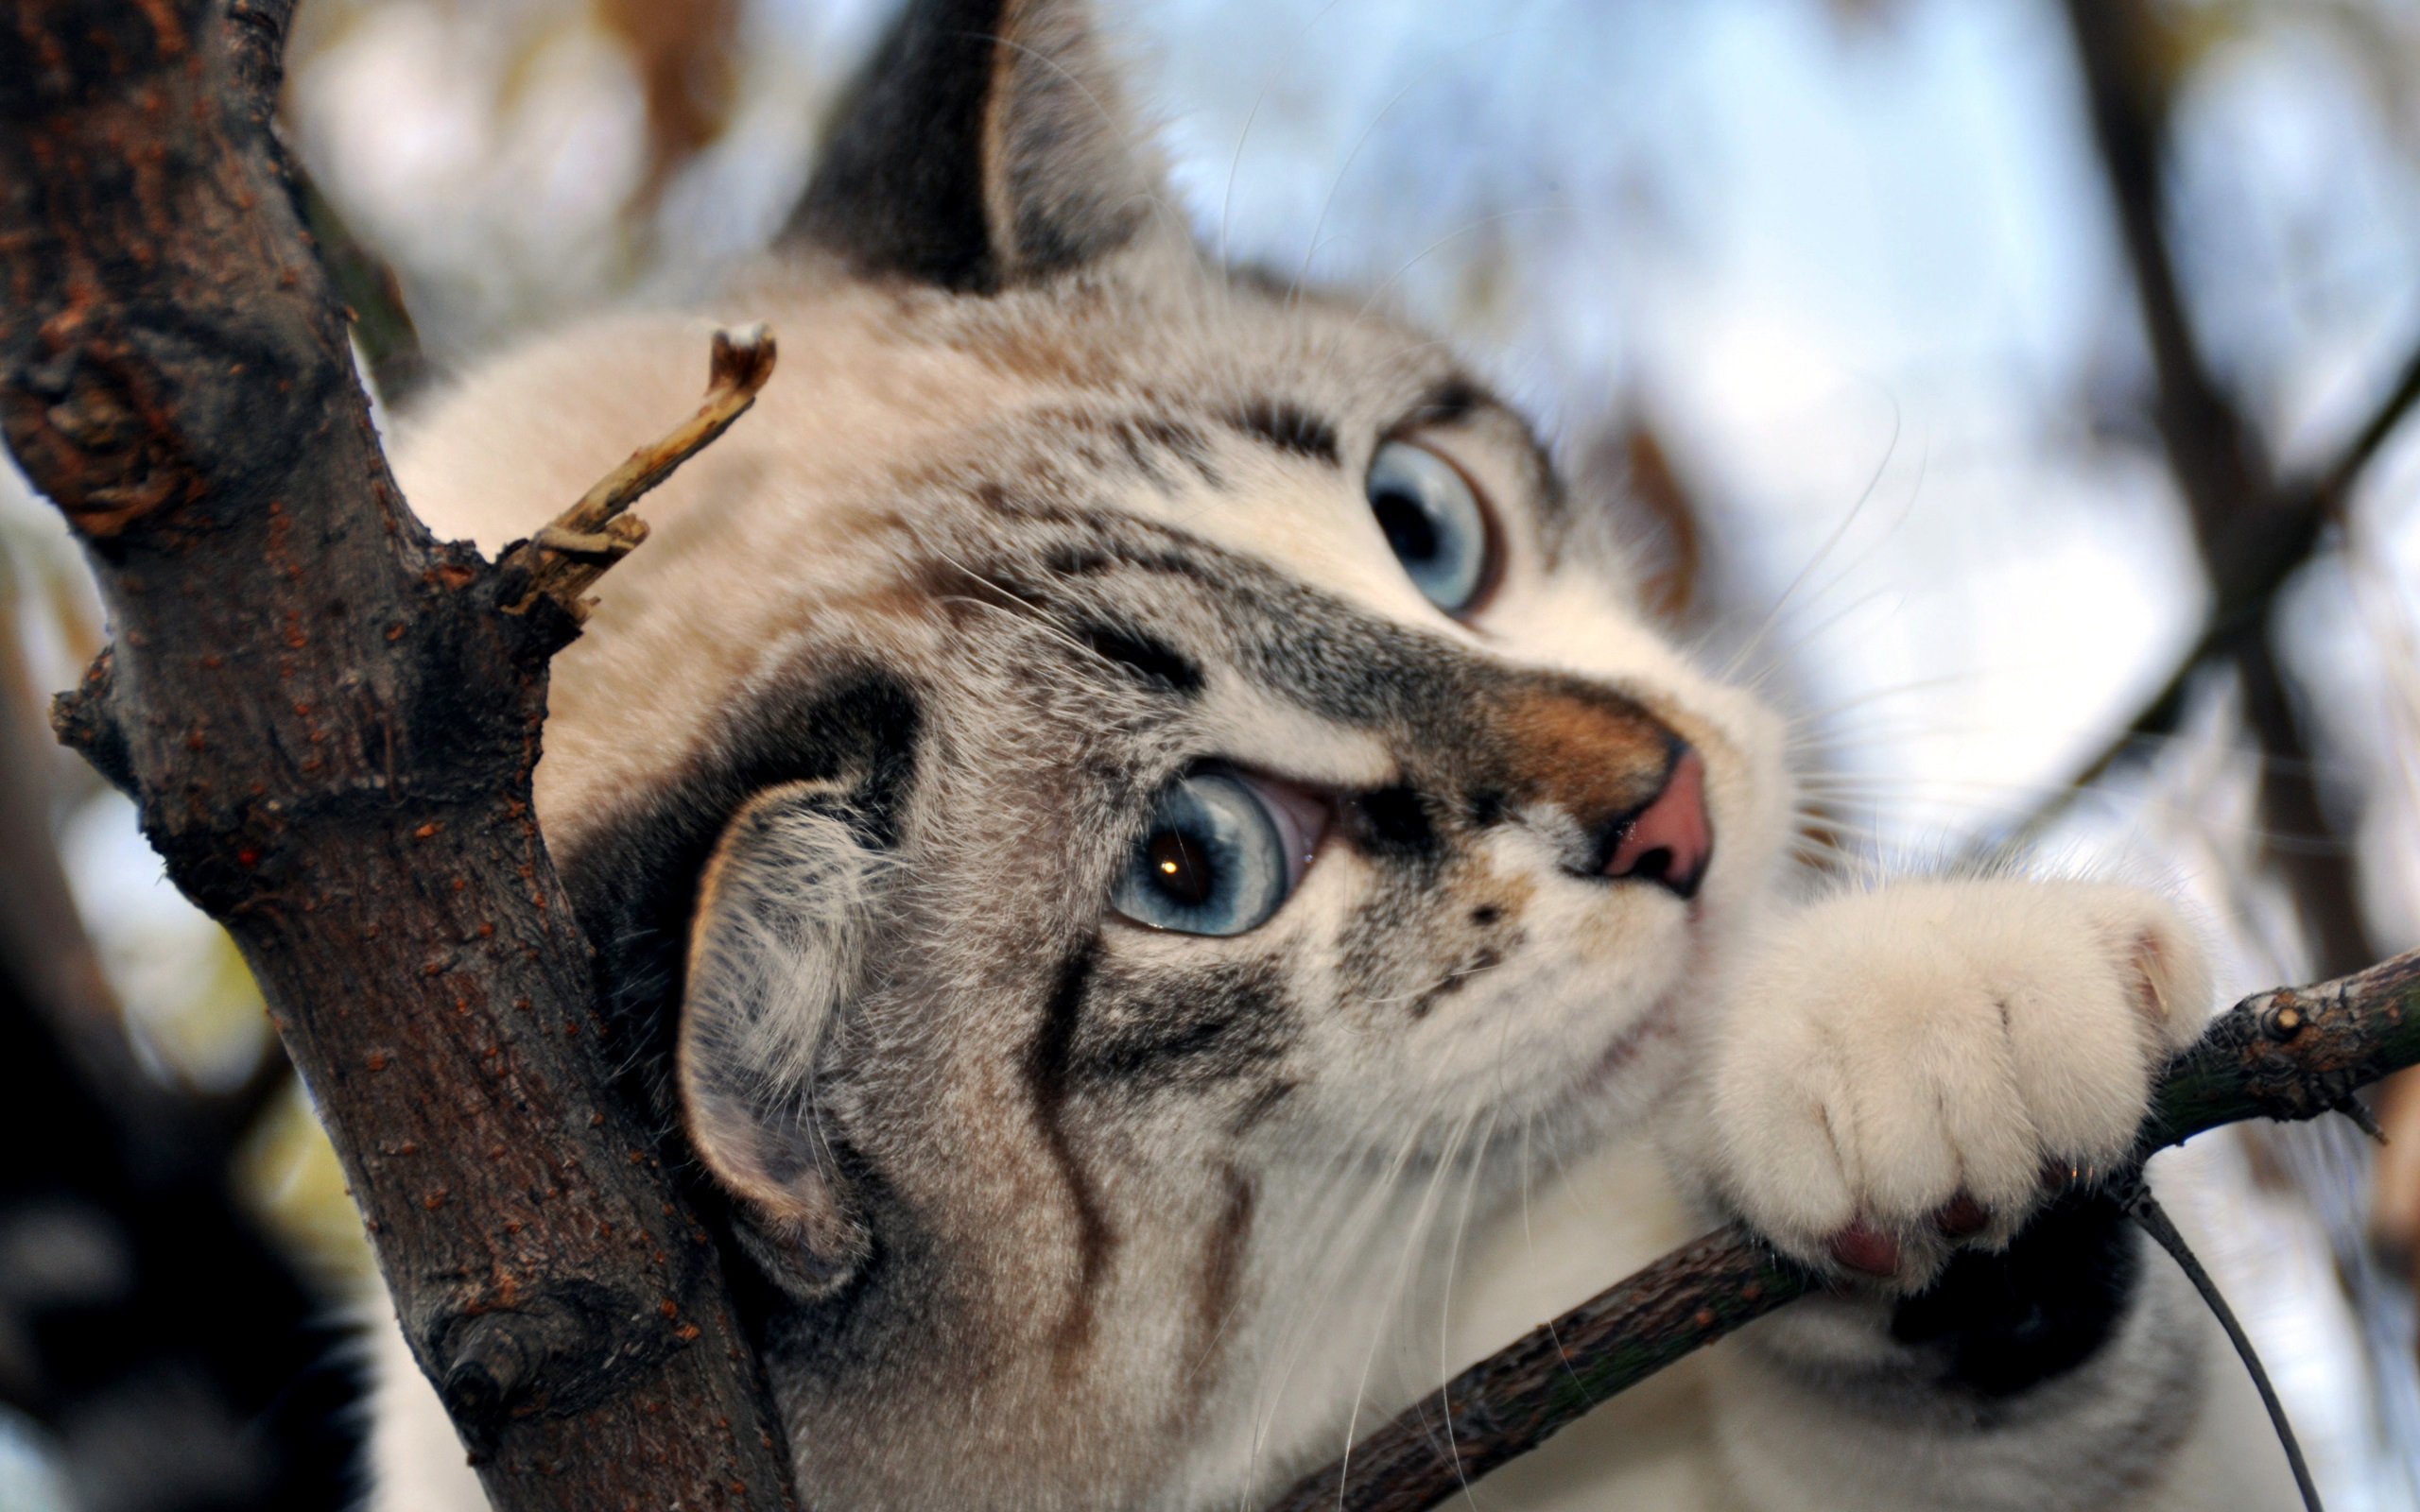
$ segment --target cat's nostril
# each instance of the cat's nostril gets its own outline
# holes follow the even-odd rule
[[[1696,750],[1685,748],[1672,765],[1662,791],[1622,830],[1603,872],[1609,878],[1634,878],[1658,883],[1685,900],[1695,897],[1710,858],[1713,841],[1704,800],[1704,763]]]

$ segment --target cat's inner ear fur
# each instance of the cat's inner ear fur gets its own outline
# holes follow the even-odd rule
[[[678,1072],[684,1120],[700,1158],[738,1202],[738,1237],[776,1283],[804,1298],[825,1296],[846,1284],[871,1252],[871,1237],[818,1098],[818,1085],[841,1057],[842,1013],[862,986],[880,917],[890,857],[872,841],[847,783],[800,781],[756,794],[727,824],[702,873],[691,936],[679,1039]]]
[[[1160,186],[1156,161],[1137,141],[1086,0],[912,0],[852,92],[787,235],[833,250],[869,276],[898,275],[967,293],[989,294],[1085,264],[1127,244],[1150,215]]]
[[[1597,429],[1580,449],[1569,472],[1572,492],[1599,524],[1631,570],[1643,610],[1670,626],[1692,625],[1705,572],[1704,550],[1697,506],[1674,467],[1657,430],[1646,418],[1631,414]]]

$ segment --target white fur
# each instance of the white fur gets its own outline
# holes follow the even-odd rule
[[[2156,1067],[2200,1034],[2211,988],[2202,948],[2169,903],[2136,889],[2089,884],[1973,879],[1909,882],[1839,894],[1775,919],[1725,974],[1724,1006],[1706,1044],[1703,1123],[1677,1134],[1682,1157],[1734,1209],[1780,1245],[1820,1263],[1825,1241],[1860,1219],[1895,1235],[1907,1248],[1906,1280],[1920,1282],[1945,1253],[1928,1232],[1931,1216],[1963,1192],[1992,1211],[1986,1240],[2003,1242],[2040,1201],[2046,1167],[2107,1170],[2131,1146]]]

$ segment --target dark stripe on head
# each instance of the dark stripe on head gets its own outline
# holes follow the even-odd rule
[[[1078,637],[1096,653],[1133,673],[1139,679],[1164,691],[1188,696],[1200,693],[1204,681],[1201,669],[1189,659],[1159,640],[1143,633],[1090,624],[1078,628]]]
[[[1236,1306],[1244,1274],[1244,1264],[1255,1217],[1256,1189],[1250,1178],[1231,1164],[1222,1171],[1228,1198],[1209,1235],[1203,1262],[1197,1318],[1198,1340],[1189,1376],[1197,1384],[1197,1395],[1217,1379],[1206,1367],[1218,1349],[1229,1315]]]
[[[1085,1089],[1131,1096],[1173,1091],[1204,1091],[1227,1087],[1279,1059],[1290,1041],[1294,1012],[1282,971],[1273,960],[1257,958],[1223,963],[1173,979],[1154,978],[1136,986],[1107,972],[1095,980],[1086,1017],[1073,1047],[1069,1079]]]
[[[1482,404],[1495,404],[1470,380],[1458,375],[1445,380],[1433,389],[1416,405],[1407,420],[1412,424],[1450,424],[1464,419]]]
[[[1063,1121],[1069,1085],[1069,1064],[1098,954],[1098,939],[1089,937],[1063,963],[1024,1068],[1039,1130],[1067,1186],[1077,1231],[1079,1272],[1077,1293],[1058,1329],[1053,1348],[1057,1366],[1063,1372],[1076,1368],[1093,1332],[1096,1296],[1115,1242],[1098,1195],[1078,1159]]]
[[[1117,427],[1123,442],[1140,465],[1146,466],[1138,438],[1171,454],[1190,467],[1205,485],[1215,488],[1223,486],[1223,479],[1211,461],[1209,447],[1202,433],[1189,425],[1149,414],[1129,416]]]
[[[1284,452],[1336,465],[1340,462],[1336,430],[1331,423],[1290,403],[1261,398],[1249,403],[1227,418],[1236,428]]]

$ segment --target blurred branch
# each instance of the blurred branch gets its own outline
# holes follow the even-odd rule
[[[285,146],[276,113],[284,85],[284,45],[298,0],[229,0],[223,29],[235,101],[258,132],[337,301],[343,307],[380,400],[391,408],[403,406],[431,375],[417,333],[392,268],[354,236],[343,218]]]
[[[233,1141],[284,1085],[288,1067],[281,1051],[271,1049],[239,1086],[218,1094],[168,1086],[146,1072],[133,1052],[123,1010],[76,904],[59,856],[51,827],[52,761],[57,744],[33,717],[35,701],[11,605],[0,595],[0,968],[15,981],[26,1007],[41,1017],[87,1091],[107,1108],[125,1143],[125,1158],[142,1174],[162,1177],[189,1168],[216,1170]]]
[[[418,1361],[441,1386],[499,1512],[643,1505],[789,1507],[782,1436],[710,1232],[672,1174],[681,1164],[598,1014],[588,954],[531,810],[549,660],[578,627],[549,598],[521,615],[502,611],[530,576],[433,538],[404,504],[378,449],[340,316],[302,238],[270,129],[286,6],[233,0],[222,36],[211,0],[11,0],[0,9],[9,104],[0,124],[0,427],[25,472],[79,534],[108,608],[114,643],[53,713],[59,734],[135,798],[173,881],[233,935],[324,1117]]]
[[[2068,784],[2029,811],[2001,844],[2019,848],[2045,833],[2095,782],[2129,760],[2143,754],[2179,727],[2192,677],[2204,664],[2233,657],[2246,634],[2265,631],[2269,611],[2278,593],[2308,558],[2321,538],[2315,529],[2305,550],[2273,557],[2246,587],[2246,600],[2228,613],[2214,615],[2191,648],[2177,662],[2164,684],[2138,710],[2125,727],[2075,772]],[[2337,521],[2353,489],[2382,445],[2420,401],[2420,350],[2415,351],[2392,388],[2335,458],[2308,482],[2289,492],[2295,507],[2318,524]]]
[[[2260,831],[2267,858],[2286,881],[2321,970],[2339,973],[2375,955],[2363,926],[2349,846],[2328,822],[2313,764],[2272,642],[2276,593],[2310,557],[2361,470],[2420,393],[2420,358],[2408,368],[2384,404],[2331,466],[2306,488],[2288,488],[2274,476],[2250,428],[2213,378],[2195,340],[2167,235],[2161,173],[2169,109],[2182,56],[2145,0],[2066,0],[2084,76],[2094,137],[2113,197],[2156,375],[2154,419],[2186,504],[2215,602],[2209,627],[2192,652],[2121,735],[2086,765],[2066,792],[2018,826],[2014,840],[2031,839],[2071,802],[2075,791],[2096,780],[2142,743],[2175,729],[2194,670],[2221,657],[2233,664],[2242,687],[2245,717],[2261,748]]]
[[[1824,1285],[1823,1279],[1772,1251],[1743,1228],[1732,1225],[1683,1247],[1471,1367],[1357,1443],[1343,1458],[1304,1477],[1266,1509],[1275,1512],[1423,1512],[1459,1494],[1479,1476],[1530,1451],[1603,1401],[1729,1332]],[[2086,1173],[2084,1189],[2121,1187],[2152,1154],[2222,1125],[2255,1118],[2296,1122],[2349,1108],[2354,1091],[2420,1059],[2420,953],[2414,951],[2340,980],[2254,994],[2213,1022],[2199,1041],[2166,1067],[2130,1159],[2121,1172]]]
[[[2306,490],[2308,507],[2319,514],[2332,519],[2342,511],[2355,484],[2381,448],[2420,400],[2420,351],[2415,351],[2380,404],[2334,461],[2318,474]]]
[[[165,1158],[170,1142],[161,1117],[165,1091],[138,1066],[126,1037],[119,1005],[77,910],[52,836],[50,809],[55,745],[33,720],[34,702],[11,602],[0,594],[0,969],[18,984],[29,1008],[41,1016],[75,1070],[109,1108],[120,1127],[137,1135],[139,1143]]]

